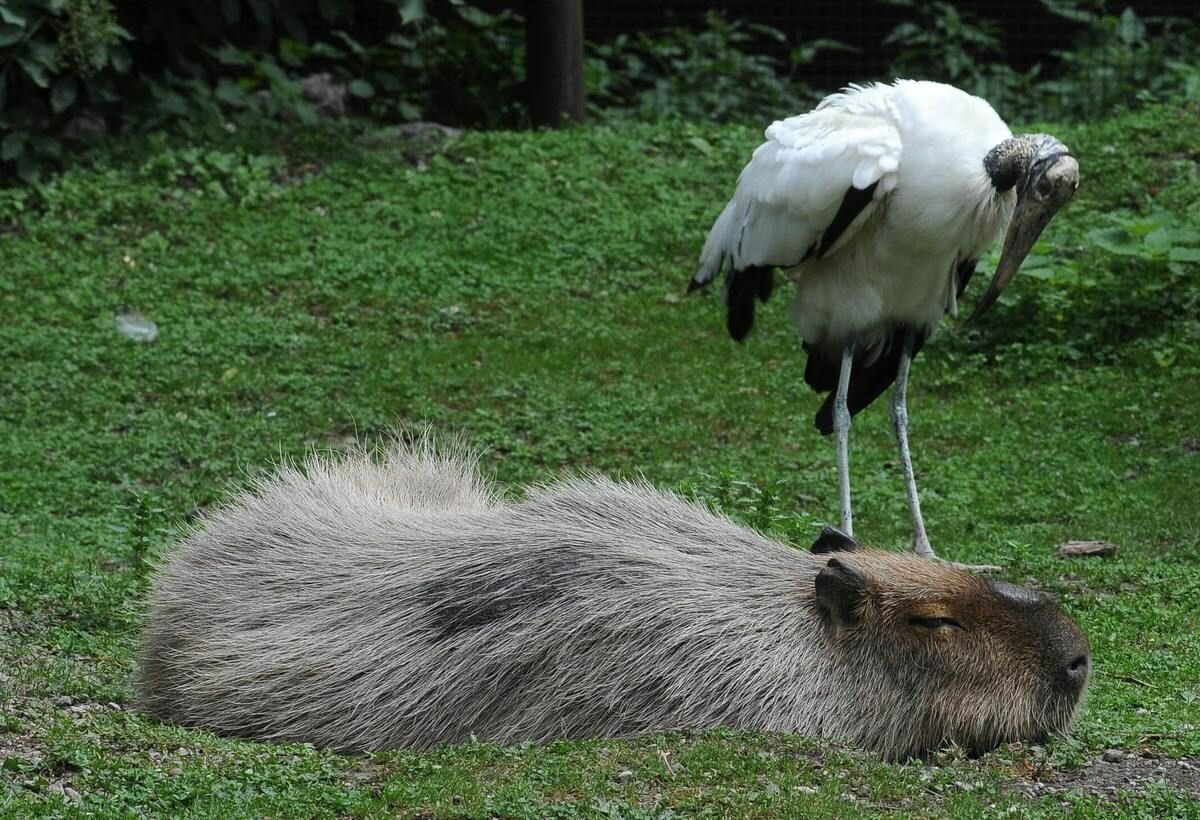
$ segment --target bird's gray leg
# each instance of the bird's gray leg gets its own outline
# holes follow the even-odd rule
[[[904,475],[907,496],[912,518],[914,534],[914,552],[919,556],[932,559],[936,557],[929,541],[922,516],[908,440],[907,384],[913,349],[915,345],[915,333],[911,330],[907,330],[904,337],[896,381],[893,389],[890,415],[899,448],[900,459]]]
[[[906,491],[913,522],[914,538],[914,552],[919,556],[939,561],[931,545],[924,525],[911,457],[908,439],[907,384],[911,360],[915,346],[915,331],[909,330],[905,333],[896,380],[893,390],[890,414],[896,437],[906,486]],[[999,572],[1001,567],[990,565],[967,565],[949,562],[962,569],[980,572]]]
[[[853,537],[853,529],[850,490],[848,447],[848,441],[851,418],[847,405],[847,395],[853,361],[854,349],[853,343],[848,343],[843,350],[838,384],[833,409],[833,422],[837,445],[837,459],[839,478],[841,513],[841,530],[848,536]]]

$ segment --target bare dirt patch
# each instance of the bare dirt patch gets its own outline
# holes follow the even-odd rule
[[[1015,790],[1033,798],[1069,791],[1077,791],[1108,797],[1121,792],[1142,793],[1155,784],[1165,785],[1180,794],[1200,799],[1200,758],[1145,758],[1110,750],[1077,769],[1059,771],[1045,780],[1020,782],[1014,785]]]

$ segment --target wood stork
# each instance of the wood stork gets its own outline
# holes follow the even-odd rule
[[[1008,226],[997,271],[971,317],[976,318],[993,304],[1053,215],[1071,198],[1078,185],[1078,164],[1065,145],[1048,134],[1013,134],[987,102],[951,86],[932,82],[899,80],[893,84],[856,85],[826,98],[812,112],[775,122],[739,176],[735,192],[709,232],[688,292],[707,285],[724,269],[728,331],[740,342],[752,328],[756,300],[765,301],[772,291],[776,267],[793,279],[796,287],[791,312],[807,354],[805,382],[817,392],[831,391],[815,417],[821,434],[836,433],[842,530],[853,536],[847,441],[851,418],[895,382],[890,414],[898,444],[918,554],[935,558],[923,523],[908,444],[906,390],[910,362],[947,312],[957,316],[958,302],[981,256]]]

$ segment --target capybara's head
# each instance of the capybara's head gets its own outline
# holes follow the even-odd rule
[[[1090,671],[1090,647],[1082,631],[1047,595],[911,555],[854,549],[833,552],[815,579],[815,601],[836,666],[845,670],[847,693],[845,734],[893,759],[922,755],[953,742],[976,755],[1009,741],[1040,741],[1069,729],[1086,689]]]

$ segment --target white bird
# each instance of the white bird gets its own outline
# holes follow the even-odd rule
[[[794,280],[796,288],[791,312],[808,354],[804,380],[817,392],[832,391],[815,416],[821,434],[836,433],[842,530],[853,536],[847,441],[851,418],[895,382],[891,410],[914,525],[914,552],[935,559],[923,522],[908,446],[906,392],[909,364],[946,313],[957,315],[958,301],[980,257],[1008,226],[997,271],[971,318],[981,315],[998,298],[1053,215],[1071,198],[1078,185],[1078,164],[1065,145],[1051,135],[1014,135],[986,101],[941,83],[899,80],[893,84],[856,85],[826,98],[811,112],[773,123],[739,177],[734,195],[711,228],[688,291],[707,285],[724,269],[728,332],[740,342],[754,323],[755,301],[768,299],[778,267]]]

